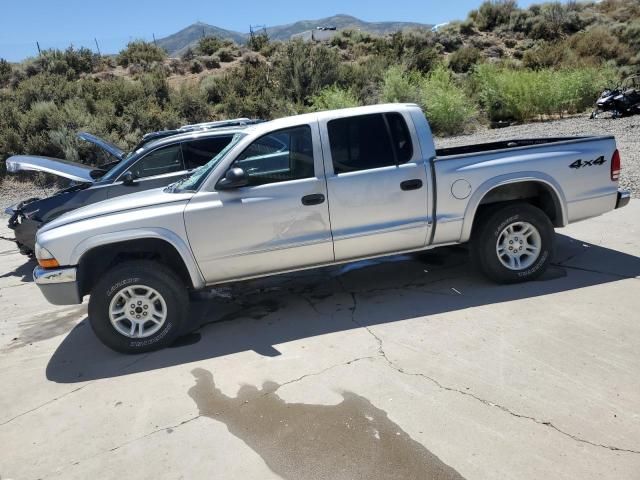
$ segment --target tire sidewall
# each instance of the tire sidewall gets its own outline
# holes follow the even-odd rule
[[[125,353],[141,353],[163,348],[171,343],[178,335],[185,316],[185,301],[172,283],[171,278],[167,278],[166,274],[153,272],[146,268],[140,269],[133,266],[129,268],[117,268],[110,272],[92,289],[89,304],[89,317],[92,328],[101,341],[114,350]],[[143,285],[154,289],[163,297],[167,308],[167,317],[163,326],[159,330],[149,337],[140,339],[130,338],[123,335],[116,330],[111,323],[109,315],[109,309],[112,299],[124,288],[132,285]]]
[[[528,205],[519,205],[505,208],[496,212],[489,218],[486,229],[480,240],[481,257],[480,261],[484,271],[491,279],[503,283],[515,283],[534,279],[540,276],[546,269],[552,257],[553,251],[554,230],[548,218],[543,212],[536,208]],[[542,244],[540,254],[534,263],[526,269],[517,271],[509,269],[502,264],[497,255],[496,246],[500,235],[507,226],[519,222],[526,222],[532,224],[539,232]]]

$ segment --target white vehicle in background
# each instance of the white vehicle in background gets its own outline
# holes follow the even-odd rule
[[[549,265],[553,251],[554,229],[622,207],[629,201],[629,193],[618,190],[620,159],[613,136],[513,140],[436,150],[428,123],[418,105],[390,104],[306,114],[254,125],[235,135],[228,147],[189,177],[162,189],[155,189],[101,202],[64,215],[43,226],[37,234],[35,281],[49,301],[55,304],[76,304],[89,294],[89,318],[97,337],[114,350],[131,353],[154,350],[170,344],[186,327],[190,292],[221,283],[452,244],[469,243],[472,259],[484,274],[500,283],[521,282],[539,277]]]

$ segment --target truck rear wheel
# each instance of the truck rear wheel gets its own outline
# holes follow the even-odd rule
[[[499,283],[515,283],[535,279],[545,272],[551,260],[553,251],[554,230],[550,220],[543,211],[527,203],[515,203],[500,207],[491,208],[479,218],[471,239],[471,252],[474,262],[484,274],[492,280]]]
[[[157,262],[140,260],[122,263],[107,272],[91,291],[88,310],[90,323],[96,335],[108,347],[121,353],[141,353],[161,349],[171,344],[179,334],[187,317],[189,301],[186,287],[172,270]]]

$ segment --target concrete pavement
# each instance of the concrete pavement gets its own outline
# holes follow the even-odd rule
[[[47,304],[29,278],[33,266],[4,238],[0,246],[0,479],[60,478],[384,479],[640,479],[640,202],[634,200],[627,208],[559,230],[555,265],[541,281],[512,286],[495,286],[471,270],[463,248],[449,248],[223,286],[194,300],[191,318],[194,330],[170,349],[141,356],[123,356],[100,345],[86,320],[86,306],[56,307]]]

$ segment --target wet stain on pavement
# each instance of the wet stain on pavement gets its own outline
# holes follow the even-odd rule
[[[224,395],[216,386],[212,374],[205,369],[196,369],[191,372],[197,382],[188,392],[198,406],[200,414],[225,424],[230,432],[259,454],[272,471],[285,479],[369,479],[416,479],[461,480],[462,476],[419,443],[414,440],[387,416],[386,412],[376,407],[365,398],[351,392],[342,392],[343,401],[336,405],[322,405],[287,403],[276,394],[279,385],[273,382],[266,382],[261,389],[251,386],[242,386],[235,398]]]

